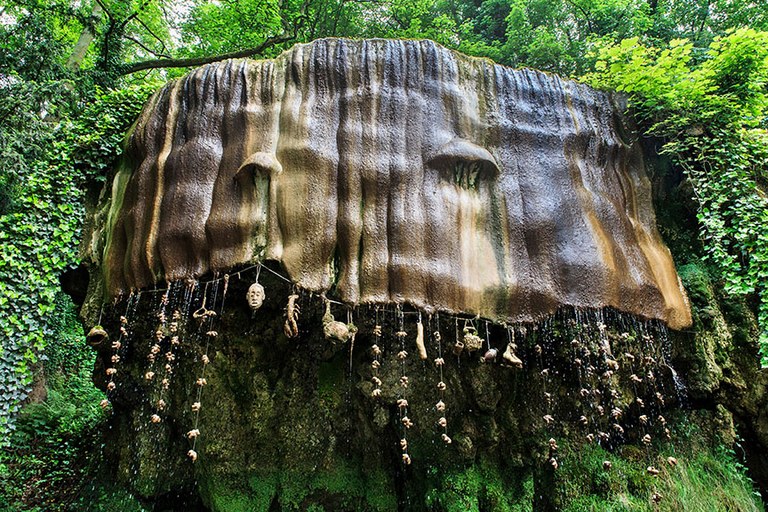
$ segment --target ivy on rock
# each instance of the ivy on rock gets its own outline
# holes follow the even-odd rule
[[[14,184],[12,192],[6,191],[5,209],[0,214],[0,315],[5,320],[0,325],[3,341],[0,351],[0,426],[1,440],[6,442],[9,431],[13,429],[13,416],[30,389],[39,360],[47,344],[56,342],[52,326],[56,319],[56,297],[59,286],[58,276],[68,267],[77,263],[80,231],[84,216],[84,191],[88,182],[102,181],[119,152],[124,133],[136,117],[148,95],[156,88],[156,83],[113,90],[95,90],[82,111],[36,126],[41,133],[21,132],[26,136],[41,138],[45,144],[26,151],[32,162],[4,172],[5,182]],[[17,140],[20,150],[24,152],[25,140]]]
[[[702,59],[694,59],[694,45],[686,40],[674,40],[664,49],[643,46],[636,37],[601,47],[596,53],[597,63],[594,71],[582,78],[591,85],[626,92],[639,118],[644,122],[647,134],[663,138],[665,142],[662,152],[671,155],[682,168],[691,185],[699,206],[697,216],[707,258],[719,269],[726,292],[757,297],[760,329],[759,346],[762,366],[768,366],[768,199],[765,192],[768,179],[768,132],[765,125],[768,112],[768,33],[749,29],[739,29],[715,39]]]

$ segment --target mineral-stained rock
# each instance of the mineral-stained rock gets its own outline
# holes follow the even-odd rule
[[[668,251],[657,233],[642,153],[622,121],[623,103],[616,97],[561,78],[529,70],[514,70],[457,54],[428,41],[356,41],[329,39],[297,46],[271,61],[234,60],[205,66],[163,88],[149,102],[128,139],[126,157],[113,179],[111,199],[104,201],[90,251],[94,261],[103,263],[106,295],[149,286],[157,281],[186,279],[261,259],[279,260],[297,286],[319,293],[332,289],[347,303],[406,301],[422,308],[466,312],[504,321],[528,321],[545,316],[563,304],[581,307],[610,306],[679,328],[691,324],[690,310]]]

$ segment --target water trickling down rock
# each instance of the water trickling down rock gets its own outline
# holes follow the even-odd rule
[[[126,156],[112,183],[111,200],[102,202],[101,223],[92,237],[91,256],[102,264],[107,295],[144,288],[158,281],[187,279],[259,260],[279,260],[294,283],[306,290],[324,292],[333,287],[341,300],[350,304],[406,302],[422,309],[472,313],[503,322],[539,320],[562,305],[597,308],[609,306],[679,328],[690,324],[691,315],[671,258],[657,232],[641,150],[622,120],[620,99],[576,83],[531,70],[514,70],[457,54],[428,41],[355,41],[329,39],[297,46],[271,61],[234,60],[205,66],[166,86],[150,100],[128,139]]]

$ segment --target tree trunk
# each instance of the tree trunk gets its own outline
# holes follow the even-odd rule
[[[84,26],[79,38],[73,49],[72,53],[68,59],[66,64],[67,68],[73,71],[78,71],[94,38],[94,29],[101,19],[103,11],[102,7],[98,2],[94,2],[94,4],[90,18]]]

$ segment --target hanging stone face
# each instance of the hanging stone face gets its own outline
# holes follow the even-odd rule
[[[105,202],[92,249],[94,260],[102,262],[107,295],[149,286],[159,280],[185,279],[263,259],[278,260],[299,287],[320,292],[333,288],[344,302],[407,302],[426,310],[461,311],[510,322],[536,320],[563,305],[596,308],[610,306],[680,328],[691,323],[689,307],[669,253],[658,236],[641,149],[622,119],[623,104],[616,97],[561,78],[529,70],[514,70],[454,53],[428,41],[353,41],[329,39],[295,47],[272,61],[234,60],[206,66],[164,87],[148,104],[128,139],[126,156],[113,181],[111,200]]]
[[[265,291],[262,285],[258,283],[254,283],[248,288],[246,299],[251,310],[255,311],[262,307],[265,297]]]

